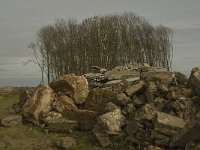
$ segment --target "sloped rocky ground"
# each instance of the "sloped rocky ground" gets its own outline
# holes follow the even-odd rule
[[[50,86],[44,85],[40,85],[34,89],[25,91],[20,97],[19,102],[12,107],[13,116],[8,116],[1,119],[2,126],[10,127],[17,126],[27,121],[32,123],[42,129],[47,133],[56,132],[66,133],[70,134],[77,131],[84,132],[91,132],[102,147],[110,149],[145,149],[149,150],[172,149],[182,149],[191,150],[199,148],[200,132],[200,128],[199,119],[200,115],[199,111],[200,103],[200,68],[193,68],[189,79],[183,74],[178,72],[170,72],[163,68],[156,68],[145,65],[128,65],[117,67],[109,71],[105,69],[95,66],[93,73],[89,73],[82,76],[78,76],[71,74],[63,76],[51,82]],[[55,146],[65,148],[76,147],[76,141],[70,137],[65,137],[56,142]]]

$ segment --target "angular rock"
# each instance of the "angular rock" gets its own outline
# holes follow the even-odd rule
[[[175,72],[175,76],[176,80],[177,81],[179,85],[186,85],[188,81],[188,77],[187,79],[186,75],[182,74],[184,73],[179,72]]]
[[[183,98],[179,98],[179,99],[168,104],[168,106],[167,106],[169,110],[173,111],[175,116],[179,117],[180,118],[184,118],[182,119],[189,120],[193,116],[196,110],[198,110],[198,107],[195,106],[190,98],[186,98],[182,97]]]
[[[117,96],[117,103],[118,101],[119,105],[124,106],[129,103],[131,102],[130,98],[125,95],[127,94],[123,93],[119,93]]]
[[[49,131],[54,132],[68,133],[73,131],[78,128],[78,124],[77,121],[69,120],[63,117],[61,113],[56,112],[52,111],[53,112],[49,112],[45,117],[44,115],[44,121],[46,125],[46,127]]]
[[[98,127],[96,127],[92,130],[98,140],[102,147],[107,147],[112,145],[111,140],[110,142],[110,138],[107,133],[103,132],[103,130]]]
[[[159,84],[158,87],[160,92],[165,94],[168,93],[169,89],[168,91],[168,86],[167,86],[163,84]]]
[[[194,91],[196,95],[200,96],[200,67],[195,67],[197,68],[193,68],[191,72],[191,74],[189,78],[189,84]]]
[[[49,108],[53,101],[54,100],[53,91],[49,86],[43,85],[39,85],[36,90],[34,94],[29,98],[23,106],[22,109],[22,115],[26,117],[26,119],[35,123],[38,123],[39,119],[39,117],[42,111],[46,112]]]
[[[147,103],[145,97],[142,95],[138,96],[133,96],[132,99],[133,103],[136,108],[138,108],[146,104]]]
[[[108,80],[115,80],[129,78],[138,77],[140,76],[140,72],[135,70],[120,70],[119,68],[115,68],[111,70],[106,72],[105,75]]]
[[[159,81],[161,83],[168,85],[172,83],[173,83],[173,82],[175,78],[175,77],[174,73],[164,70],[160,69],[152,69],[154,70],[142,71],[141,74],[141,79],[145,79],[147,81],[154,81],[152,82]]]
[[[151,133],[151,139],[155,141],[153,142],[157,145],[162,146],[168,146],[170,141],[170,138],[169,137],[159,133],[153,130]]]
[[[64,117],[70,120],[76,120],[78,124],[80,129],[85,130],[89,130],[93,129],[95,124],[97,123],[97,119],[98,115],[97,112],[88,110],[84,110],[78,109],[80,110],[71,109],[67,109],[62,112],[63,117]]]
[[[159,95],[157,85],[153,82],[149,82],[147,88],[145,92],[146,97],[148,102],[151,102]]]
[[[157,111],[156,114],[154,122],[154,129],[155,131],[164,135],[170,136],[175,134],[176,132],[184,127],[186,123],[183,119],[176,117],[170,115],[162,112]]]
[[[70,137],[64,137],[59,139],[55,142],[55,146],[59,147],[60,148],[68,150],[70,148],[72,148],[76,146],[76,142],[74,138]]]
[[[142,122],[145,120],[152,120],[154,117],[156,113],[156,108],[153,103],[149,103],[151,104],[147,104],[143,106],[139,109],[137,111],[135,114],[135,120]]]
[[[98,123],[104,127],[106,129],[112,132],[117,132],[121,131],[121,127],[125,125],[125,121],[126,119],[122,114],[120,109],[117,109],[111,112],[109,112],[100,116],[99,115],[98,122]]]
[[[106,103],[111,102],[115,102],[117,98],[117,94],[119,94],[115,91],[111,91],[113,90],[109,88],[95,88],[91,90],[86,101],[84,105],[84,109],[95,111],[99,113],[103,113],[102,112],[105,107]]]
[[[136,84],[134,84],[126,89],[126,94],[129,96],[131,96],[135,94],[141,90],[145,85],[144,81],[140,80],[142,81],[140,81]]]
[[[57,111],[62,113],[65,109],[73,109],[77,110],[78,109],[73,100],[72,100],[67,96],[61,96],[57,98],[52,104],[53,108],[57,110]]]
[[[113,111],[117,109],[118,109],[120,108],[111,102],[108,102],[106,105],[105,109],[104,110],[105,113]]]
[[[22,116],[20,115],[10,115],[8,116],[7,116],[1,119],[0,125],[4,126],[5,127],[10,127],[8,128],[12,127],[15,127],[21,125],[23,121],[22,118]]]
[[[193,121],[190,121],[185,125],[183,129],[182,128],[179,132],[172,136],[170,144],[171,147],[183,147],[188,143],[192,141],[199,141],[200,139],[200,133],[199,135],[200,127],[200,122],[195,120],[191,120]]]
[[[52,81],[50,85],[55,92],[61,92],[66,95],[70,97],[71,98],[73,98],[76,103],[77,104],[81,104],[85,101],[87,97],[89,92],[88,83],[87,79],[83,76],[76,76],[73,74],[69,74],[71,75],[67,75],[59,77],[57,80]]]

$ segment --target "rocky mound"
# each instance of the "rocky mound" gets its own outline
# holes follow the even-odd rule
[[[129,145],[130,149],[146,149],[150,150],[169,149],[184,149],[191,150],[200,147],[200,124],[199,119],[200,115],[199,111],[200,89],[200,68],[193,68],[189,80],[184,74],[177,72],[171,72],[161,68],[156,68],[145,65],[132,66],[132,65],[123,66],[117,67],[109,71],[105,69],[96,66],[94,73],[89,73],[82,76],[77,76],[73,74],[65,75],[54,81],[49,85],[40,85],[33,90],[24,92],[20,99],[19,103],[13,106],[13,112],[18,115],[22,115],[24,119],[32,122],[50,132],[72,132],[75,130],[85,130],[93,131],[102,146],[102,147],[117,146],[119,150],[124,145]],[[3,118],[1,123],[18,122],[20,117],[9,116],[9,119]],[[17,121],[13,121],[17,118]]]

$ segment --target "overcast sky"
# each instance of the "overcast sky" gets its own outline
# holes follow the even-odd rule
[[[38,68],[33,64],[23,65],[24,62],[30,59],[32,55],[31,51],[27,48],[30,42],[33,42],[36,37],[37,31],[42,27],[48,24],[53,24],[57,18],[61,18],[66,19],[70,17],[76,18],[77,20],[81,20],[90,16],[112,13],[121,13],[125,11],[131,11],[146,18],[155,25],[162,24],[173,29],[174,33],[174,52],[173,69],[189,75],[192,67],[196,66],[200,66],[200,0],[0,0],[0,87],[5,85],[22,86],[27,86],[37,85],[40,81],[40,73]]]

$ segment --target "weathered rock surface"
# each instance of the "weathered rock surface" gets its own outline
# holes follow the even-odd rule
[[[73,100],[72,100],[67,96],[59,96],[52,104],[53,108],[57,110],[58,112],[62,112],[67,109],[72,109],[77,110],[78,109]]]
[[[126,94],[129,96],[133,96],[131,95],[135,94],[141,90],[145,85],[144,81],[140,80],[142,81],[140,81],[136,84],[134,84],[126,89]]]
[[[193,68],[191,72],[191,74],[189,78],[189,84],[194,91],[199,97],[200,95],[200,67],[195,67],[197,68]]]
[[[82,104],[86,99],[89,92],[88,86],[88,82],[84,76],[76,76],[73,74],[69,74],[71,75],[67,75],[59,77],[57,80],[53,81],[52,81],[50,85],[55,92],[61,92],[66,95],[70,97],[71,98],[73,98],[77,105],[78,104]]]
[[[0,119],[1,123],[0,121],[0,125],[4,126],[5,127],[15,127],[21,125],[23,121],[22,118],[22,116],[20,115],[11,115],[4,117]]]
[[[121,127],[125,125],[125,118],[122,114],[120,109],[116,109],[111,112],[109,112],[100,116],[99,115],[98,122],[98,123],[107,129],[112,132],[117,132],[121,131]]]
[[[92,130],[98,140],[102,147],[107,147],[113,144],[111,142],[110,140],[110,137],[107,135],[109,134],[107,134],[98,126],[97,126]]]
[[[161,112],[158,112],[157,110],[154,122],[154,131],[155,131],[164,135],[166,135],[170,136],[175,134],[178,130],[182,129],[185,125],[185,121],[183,119],[169,115],[165,113]]]
[[[194,68],[192,72],[189,81],[185,75],[178,72],[170,72],[163,68],[151,67],[145,64],[129,65],[117,67],[109,71],[100,68],[102,67],[94,66],[94,73],[88,73],[83,76],[76,76],[72,74],[63,76],[52,82],[51,85],[52,89],[48,86],[41,85],[32,91],[26,91],[21,97],[20,103],[13,106],[13,110],[14,114],[22,114],[25,120],[28,120],[38,124],[46,130],[44,131],[62,132],[67,133],[76,130],[80,131],[85,130],[93,131],[97,139],[100,143],[102,147],[110,147],[116,149],[150,149],[148,150],[171,149],[175,150],[184,149],[191,150],[199,148],[200,142],[199,129],[200,131],[199,119],[200,113],[199,109],[200,105],[200,87],[200,68]],[[68,146],[60,146],[63,148]]]
[[[44,116],[44,119],[43,119],[46,124],[46,129],[47,129],[52,132],[59,132],[68,133],[73,131],[78,128],[78,124],[77,121],[73,120],[69,120],[63,117],[62,114],[54,111],[50,112]]]
[[[113,91],[111,90],[113,89],[107,88],[95,88],[91,90],[86,101],[84,105],[84,109],[100,112],[100,114],[105,107],[106,103],[111,102],[115,102],[117,98],[117,92]]]
[[[108,80],[113,80],[127,78],[139,77],[140,76],[140,72],[135,70],[130,69],[132,68],[128,69],[129,68],[122,70],[121,69],[117,67],[111,70],[106,72],[105,75]]]
[[[64,137],[59,139],[57,139],[59,140],[55,142],[55,146],[56,146],[63,149],[68,150],[70,148],[72,148],[76,146],[76,142],[74,138],[70,137]]]
[[[155,68],[155,69],[150,70],[146,70],[142,71],[140,76],[142,80],[143,79],[147,81],[159,81],[161,83],[169,85],[170,84],[174,81],[175,77],[174,73],[164,70],[160,69],[160,70]]]
[[[97,119],[98,115],[97,112],[88,110],[84,110],[78,109],[80,110],[70,109],[66,109],[68,110],[64,110],[62,114],[63,116],[64,117],[70,120],[76,120],[78,124],[80,129],[85,130],[89,130],[93,129],[94,125],[97,123]]]
[[[193,120],[193,121],[188,122],[185,126],[185,127],[172,137],[170,145],[171,147],[175,147],[179,146],[183,147],[188,143],[192,141],[199,141],[200,139],[200,133],[199,135],[200,127],[200,122],[198,121]]]
[[[39,85],[36,90],[34,94],[30,97],[29,98],[23,106],[22,110],[22,114],[30,121],[37,123],[39,120],[40,115],[43,110],[43,112],[47,111],[54,100],[53,91],[49,86],[43,85]]]

